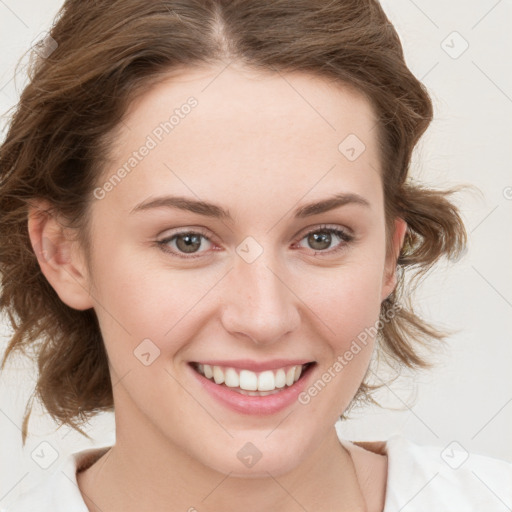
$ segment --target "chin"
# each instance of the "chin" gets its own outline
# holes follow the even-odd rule
[[[277,436],[272,440],[268,439],[262,442],[252,441],[247,436],[244,441],[241,436],[237,439],[231,440],[230,445],[226,444],[223,450],[212,453],[210,457],[204,460],[204,452],[201,456],[203,464],[220,473],[240,478],[268,478],[269,474],[275,477],[284,475],[292,471],[301,464],[307,456],[305,448],[298,438],[295,443],[289,440],[284,441]]]

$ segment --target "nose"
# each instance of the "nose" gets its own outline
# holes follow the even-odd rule
[[[222,323],[225,329],[235,336],[245,336],[258,345],[265,345],[272,344],[280,340],[283,336],[296,330],[300,323],[300,315],[298,309],[299,300],[294,294],[286,277],[286,272],[269,257],[264,257],[265,253],[255,261],[250,264],[238,258],[224,285],[224,293],[225,301],[222,313]]]

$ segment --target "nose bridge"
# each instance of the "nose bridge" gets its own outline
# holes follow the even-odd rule
[[[285,273],[270,251],[265,251],[250,263],[242,257],[236,259],[233,271],[230,274],[230,281],[227,285],[229,289],[222,320],[225,328],[232,333],[244,334],[252,339],[255,343],[262,344],[272,343],[297,327],[299,320],[299,316],[293,294],[287,287]]]

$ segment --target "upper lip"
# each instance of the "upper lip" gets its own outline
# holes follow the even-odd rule
[[[219,366],[250,370],[255,372],[259,372],[267,370],[273,370],[285,367],[287,366],[302,365],[309,363],[313,363],[314,361],[306,359],[278,359],[267,361],[257,361],[246,359],[238,359],[236,360],[205,360],[193,362],[196,364],[207,364],[211,366]]]

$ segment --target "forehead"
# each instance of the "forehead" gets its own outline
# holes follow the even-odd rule
[[[229,200],[230,194],[235,188],[242,195],[280,200],[287,195],[296,201],[307,192],[312,200],[315,194],[342,187],[349,192],[361,193],[380,185],[376,117],[370,104],[365,97],[350,87],[330,82],[326,79],[301,73],[272,73],[256,71],[231,65],[227,67],[199,68],[187,70],[159,82],[136,99],[128,109],[112,149],[112,160],[102,178],[104,182],[122,166],[129,172],[108,196],[128,208],[145,197],[167,192]],[[151,149],[142,151],[144,145]]]

